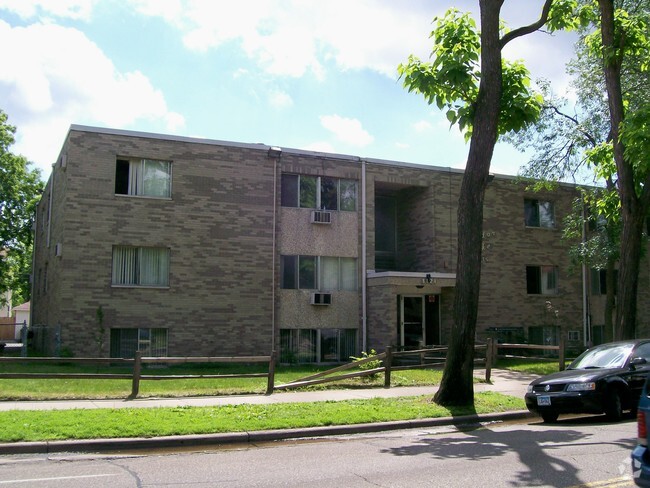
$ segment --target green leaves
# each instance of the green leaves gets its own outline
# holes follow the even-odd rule
[[[641,194],[642,188],[640,181],[644,181],[644,177],[650,173],[650,107],[647,103],[635,110],[628,112],[621,126],[621,132],[620,136],[625,148],[625,158],[632,166],[634,173],[640,176],[635,180],[640,183],[636,185],[637,196]]]
[[[43,187],[38,170],[32,170],[28,168],[29,164],[24,157],[12,154],[8,149],[14,142],[15,127],[7,124],[7,115],[0,109],[0,248],[3,252],[0,256],[0,293],[9,289],[13,289],[18,300],[28,298],[29,283],[28,281],[32,242],[31,225],[37,200]]]
[[[398,73],[408,91],[422,94],[429,105],[435,105],[444,112],[451,126],[457,125],[464,134],[466,140],[471,139],[476,102],[481,78],[480,67],[480,34],[473,18],[467,13],[462,13],[455,9],[449,9],[444,16],[434,19],[434,29],[431,34],[434,44],[431,55],[432,62],[424,62],[411,54],[406,64],[399,64]],[[503,77],[503,91],[499,121],[499,134],[503,135],[511,131],[518,131],[538,119],[542,106],[542,96],[531,91],[529,72],[521,62],[511,62],[503,61],[502,65]]]
[[[451,125],[458,124],[463,132],[469,127],[472,117],[472,105],[476,98],[480,79],[479,65],[480,40],[475,21],[466,13],[461,13],[455,9],[449,9],[444,16],[434,19],[435,27],[430,37],[435,41],[431,55],[433,62],[423,62],[413,55],[409,56],[407,64],[399,64],[398,73],[408,91],[422,94],[429,105],[434,104],[440,109],[446,112],[446,116]]]
[[[588,2],[572,0],[555,0],[552,5],[546,27],[551,32],[562,30],[575,30],[586,27],[596,21],[598,16],[597,11],[594,7],[594,2]]]

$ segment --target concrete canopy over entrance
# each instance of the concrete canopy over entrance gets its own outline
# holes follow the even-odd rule
[[[372,271],[367,274],[368,306],[368,348],[383,351],[388,346],[409,349],[415,349],[423,346],[443,343],[442,324],[441,316],[446,307],[442,299],[451,296],[450,291],[455,287],[456,275],[452,273],[402,272],[395,271],[377,272]]]

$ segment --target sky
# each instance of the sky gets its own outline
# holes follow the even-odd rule
[[[0,0],[0,45],[3,51],[0,67],[0,108],[8,114],[10,124],[17,127],[16,142],[9,150],[26,157],[48,177],[71,124],[77,124],[318,151],[453,168],[464,168],[468,147],[458,129],[450,127],[443,112],[428,104],[421,95],[408,93],[397,75],[397,66],[413,54],[426,61],[433,46],[429,38],[433,19],[451,7],[478,14],[478,0],[7,0]],[[567,35],[540,32],[511,42],[503,57],[525,60],[533,78],[551,79],[556,93],[565,94],[570,89],[564,66],[573,54],[573,40]],[[539,16],[542,0],[505,0],[501,16],[511,29],[534,22]],[[506,143],[498,143],[491,167],[492,173],[516,175],[528,157]]]

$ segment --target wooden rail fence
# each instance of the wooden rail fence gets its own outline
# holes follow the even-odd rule
[[[276,390],[286,390],[384,373],[384,388],[390,388],[392,371],[440,367],[444,365],[448,348],[444,346],[404,351],[396,351],[389,345],[384,353],[377,354],[283,384],[275,385],[275,373],[276,355],[275,351],[269,356],[217,357],[144,357],[137,351],[133,359],[118,358],[34,358],[0,357],[0,363],[73,364],[125,365],[133,368],[131,373],[0,373],[0,379],[126,379],[132,381],[132,389],[128,399],[137,398],[141,381],[192,379],[211,379],[267,377],[266,395],[270,395]],[[155,375],[142,374],[142,365],[147,364],[191,364],[193,363],[239,363],[243,364],[258,363],[268,363],[268,372],[255,373]],[[485,381],[491,382],[491,370],[500,350],[526,349],[558,351],[560,371],[564,369],[565,360],[564,341],[560,340],[560,345],[504,344],[488,339],[486,344],[476,344],[475,349],[475,365],[485,364]],[[417,358],[418,364],[398,364],[406,358]]]
[[[228,357],[142,357],[141,352],[137,351],[133,359],[119,358],[28,358],[0,357],[0,363],[12,363],[59,364],[63,363],[78,364],[123,365],[132,367],[132,373],[128,374],[108,373],[0,373],[0,379],[126,379],[132,381],[132,389],[129,399],[134,399],[138,396],[140,383],[143,380],[199,379],[267,377],[267,394],[271,394],[273,390],[275,370],[275,355],[263,356]],[[269,363],[268,372],[258,373],[224,374],[190,375],[142,375],[142,364],[183,364],[186,363]]]

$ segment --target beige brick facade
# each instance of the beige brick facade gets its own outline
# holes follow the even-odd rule
[[[402,344],[407,330],[412,330],[409,307],[422,307],[422,343],[446,343],[450,336],[456,256],[456,204],[462,178],[461,171],[284,149],[278,158],[263,144],[241,144],[72,126],[37,211],[32,323],[56,327],[61,336],[49,348],[66,349],[78,356],[111,355],[111,329],[165,329],[168,356],[265,354],[304,343],[315,360],[331,360],[333,348],[339,348],[340,359],[350,352]],[[479,338],[502,331],[543,331],[543,327],[575,331],[584,342],[583,281],[580,267],[572,267],[560,232],[562,219],[570,212],[576,188],[566,184],[549,193],[530,193],[512,177],[497,177],[489,184],[485,199],[483,261],[478,329]],[[325,290],[331,294],[332,305],[311,305],[313,289],[285,289],[281,265],[285,256],[335,257],[356,263],[358,289]],[[332,210],[330,224],[311,223],[312,208],[282,205],[282,174],[356,182],[356,211]],[[112,282],[113,246],[169,248],[169,286],[115,286]],[[155,198],[116,194],[116,161],[120,158],[142,158],[171,162],[171,198]],[[527,294],[526,266],[555,266],[559,270],[557,295]],[[527,227],[524,220],[524,197],[553,202],[556,226],[552,229]],[[639,331],[648,332],[650,266],[645,256],[639,286]],[[602,325],[603,296],[593,296],[587,286],[593,325]],[[97,311],[101,306],[106,334],[100,353]],[[394,253],[379,248],[394,245]],[[388,237],[385,230],[386,221],[391,225]]]

